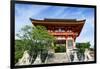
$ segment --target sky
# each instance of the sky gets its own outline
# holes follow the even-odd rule
[[[37,19],[51,18],[58,19],[73,19],[82,20],[86,19],[86,21],[82,30],[79,36],[79,37],[76,38],[76,42],[90,42],[92,48],[94,45],[94,8],[90,8],[78,7],[71,7],[65,6],[67,7],[63,6],[62,7],[60,6],[56,6],[42,5],[26,4],[15,4],[15,34],[17,34],[23,26],[27,25],[31,25],[32,27],[32,24],[30,20],[30,18]]]

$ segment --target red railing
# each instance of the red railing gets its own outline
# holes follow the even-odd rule
[[[52,35],[75,35],[77,33],[69,32],[48,32]]]

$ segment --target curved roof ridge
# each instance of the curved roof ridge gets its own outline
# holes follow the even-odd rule
[[[44,21],[55,22],[59,22],[57,21],[62,22],[67,22],[65,21],[69,22],[73,22],[82,21],[87,21],[85,19],[83,20],[71,19],[55,19],[49,18],[45,18],[41,20],[37,19],[34,19],[30,18],[31,21]]]

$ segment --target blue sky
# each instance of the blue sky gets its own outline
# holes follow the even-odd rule
[[[86,21],[79,37],[77,37],[76,42],[85,42],[89,41],[93,47],[94,43],[94,8],[85,8],[79,7],[81,8],[77,7],[69,7],[65,6],[67,7],[53,6],[38,5],[30,4],[16,4],[15,7],[15,34],[19,32],[22,27],[26,25],[32,25],[32,24],[29,18],[39,19],[50,18],[66,19],[76,19],[78,20],[83,19],[81,20],[86,19]]]

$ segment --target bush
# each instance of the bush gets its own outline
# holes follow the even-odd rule
[[[60,52],[66,52],[66,46],[56,46],[55,53]]]

